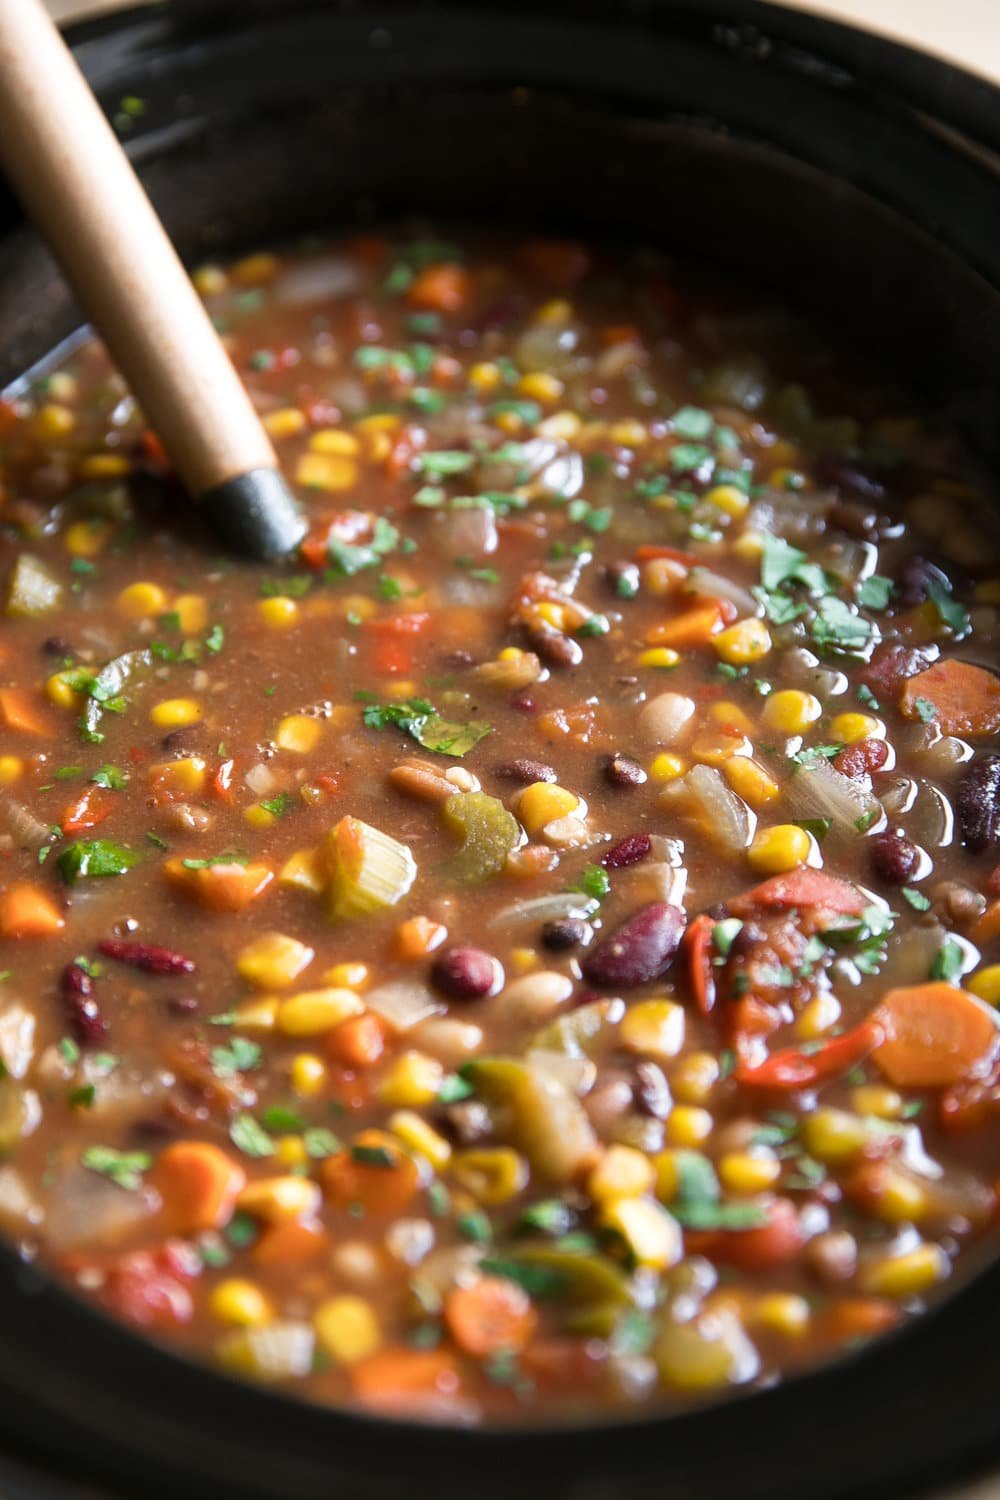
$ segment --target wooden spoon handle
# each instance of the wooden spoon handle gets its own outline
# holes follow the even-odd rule
[[[0,0],[0,160],[12,183],[60,261],[91,321],[95,324],[164,445],[181,480],[194,496],[203,496],[263,469],[271,496],[283,489],[274,449],[231,362],[140,183],[73,58],[39,0]]]

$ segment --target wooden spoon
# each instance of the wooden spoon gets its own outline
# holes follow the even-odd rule
[[[275,558],[291,551],[303,537],[305,524],[279,470],[276,454],[239,378],[134,171],[73,58],[39,0],[0,0],[0,163],[61,264],[87,314],[104,339],[184,483],[228,545],[256,558]]]

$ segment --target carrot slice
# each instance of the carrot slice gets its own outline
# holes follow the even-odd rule
[[[1000,898],[991,902],[978,920],[972,932],[973,940],[981,946],[1000,935]]]
[[[322,1163],[319,1173],[327,1200],[333,1207],[345,1210],[360,1202],[368,1215],[389,1218],[396,1217],[408,1207],[418,1187],[419,1176],[416,1164],[379,1132],[362,1132],[352,1148],[339,1152]]]
[[[514,1283],[500,1277],[485,1276],[467,1286],[455,1286],[446,1296],[444,1304],[444,1320],[453,1339],[462,1352],[476,1358],[485,1358],[501,1350],[518,1351],[529,1342],[537,1323],[537,1314],[526,1292]]]
[[[898,1087],[952,1087],[988,1062],[1000,1043],[1000,1019],[989,1006],[961,989],[944,982],[937,981],[888,991],[875,1013],[886,1033],[872,1055],[889,1081]]]
[[[355,1364],[349,1371],[355,1392],[361,1401],[381,1411],[417,1411],[429,1401],[453,1395],[459,1387],[459,1373],[454,1356],[445,1350],[426,1350],[397,1348],[385,1350]]]
[[[714,1007],[716,999],[716,987],[713,973],[711,948],[714,923],[711,917],[701,914],[690,923],[686,931],[684,943],[688,959],[692,987],[699,1011],[704,1015],[709,1014]]]
[[[345,1067],[351,1069],[361,1069],[373,1066],[379,1059],[384,1051],[385,1035],[381,1020],[373,1013],[366,1013],[343,1022],[330,1032],[326,1047],[328,1054]]]
[[[459,310],[468,300],[471,284],[468,272],[460,265],[450,262],[428,266],[415,277],[407,292],[407,299],[410,305],[418,308],[443,312],[453,312]]]
[[[910,719],[927,718],[927,703],[936,710],[936,720],[943,733],[975,737],[989,736],[1000,729],[1000,678],[994,672],[960,660],[950,658],[939,661],[905,682],[900,701],[901,712]]]
[[[287,1267],[309,1265],[329,1251],[330,1237],[326,1229],[319,1223],[296,1221],[288,1221],[267,1226],[254,1245],[250,1256],[256,1265]]]
[[[97,786],[90,786],[82,792],[75,802],[68,805],[61,815],[59,822],[64,835],[69,835],[95,828],[108,817],[114,808],[114,797]]]
[[[850,1297],[840,1299],[821,1315],[819,1324],[821,1335],[839,1341],[857,1338],[868,1338],[889,1330],[899,1322],[900,1310],[894,1303],[879,1298]]]
[[[66,921],[49,895],[42,889],[28,883],[17,883],[0,892],[0,936],[7,938],[42,937],[51,935],[63,929]]]
[[[0,689],[0,723],[12,731],[42,736],[51,737],[54,731],[50,722],[28,693],[18,688]]]
[[[816,908],[831,914],[860,916],[868,903],[857,887],[817,870],[802,868],[787,874],[777,875],[763,882],[729,904],[734,913],[741,915],[755,907],[776,907],[802,909]]]
[[[163,867],[165,878],[177,889],[187,894],[208,910],[216,913],[242,911],[272,884],[274,876],[270,868],[261,863],[242,865],[237,863],[212,865],[202,868],[190,869],[179,857],[166,860]]]
[[[709,600],[702,604],[689,608],[682,613],[649,629],[645,637],[647,644],[654,646],[668,646],[674,648],[689,648],[705,644],[722,629],[729,612],[724,606],[726,601]]]
[[[169,1232],[189,1235],[223,1227],[232,1216],[236,1199],[246,1182],[246,1175],[241,1166],[213,1143],[198,1140],[178,1142],[166,1148],[156,1162],[149,1179],[162,1197],[162,1215]]]

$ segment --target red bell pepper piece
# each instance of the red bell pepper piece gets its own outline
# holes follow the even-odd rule
[[[70,835],[92,829],[105,820],[114,808],[114,797],[96,785],[91,785],[86,788],[75,801],[65,808],[60,819],[60,824],[63,834]]]
[[[839,1075],[862,1060],[879,1044],[884,1034],[881,1024],[873,1017],[869,1017],[855,1028],[823,1044],[814,1051],[807,1052],[797,1048],[785,1049],[774,1053],[762,1064],[753,1067],[741,1062],[735,1071],[736,1081],[742,1086],[791,1091],[814,1087]]]
[[[699,1011],[704,1015],[710,1014],[716,1003],[717,993],[712,964],[712,932],[715,924],[709,916],[702,914],[695,918],[687,928],[684,939],[692,988]]]
[[[212,778],[211,787],[212,795],[219,800],[228,802],[232,800],[233,794],[233,782],[236,764],[235,759],[227,759],[220,762]]]

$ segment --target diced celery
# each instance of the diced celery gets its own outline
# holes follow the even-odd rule
[[[410,890],[417,873],[416,863],[408,847],[376,828],[358,819],[348,816],[341,819],[328,834],[325,847],[329,865],[329,913],[332,919],[344,919],[364,915],[394,905]]]
[[[479,883],[502,869],[508,855],[518,845],[522,832],[517,821],[498,799],[482,792],[455,793],[443,805],[443,816],[448,827],[463,838],[462,848],[445,866],[444,873],[452,880],[466,884]]]

